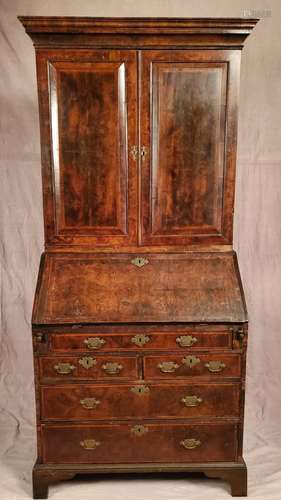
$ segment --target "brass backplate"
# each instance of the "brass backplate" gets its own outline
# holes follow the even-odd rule
[[[90,350],[91,349],[97,349],[101,347],[107,342],[103,339],[99,337],[90,337],[86,339],[85,338],[84,342]]]
[[[100,442],[95,440],[96,439],[87,439],[80,442],[80,446],[84,448],[86,450],[95,450],[101,444]]]
[[[79,363],[83,368],[88,369],[89,369],[96,365],[97,362],[96,359],[93,358],[89,356],[83,356],[79,361]]]
[[[193,438],[189,438],[191,439],[185,439],[180,442],[180,444],[186,449],[190,449],[188,450],[194,449],[200,446],[201,445],[201,441]]]

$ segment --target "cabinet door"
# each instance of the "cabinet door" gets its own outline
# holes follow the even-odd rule
[[[43,50],[38,51],[37,57],[40,105],[41,111],[41,133],[44,191],[46,239],[48,245],[124,246],[136,240],[136,163],[133,157],[128,154],[129,147],[136,143],[137,132],[136,93],[136,51],[90,50]]]
[[[233,51],[191,50],[176,50],[172,51],[143,51],[141,57],[141,136],[142,154],[141,158],[142,170],[141,193],[141,243],[147,245],[166,245],[171,246],[196,244],[205,245],[231,244],[232,238],[232,225],[234,192],[237,94],[240,54]]]

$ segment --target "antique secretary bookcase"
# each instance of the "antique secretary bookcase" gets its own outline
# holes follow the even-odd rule
[[[34,42],[36,53],[41,139],[45,237],[45,250],[42,256],[32,318],[37,414],[38,458],[33,471],[34,498],[47,498],[49,483],[73,477],[78,473],[199,472],[229,481],[233,497],[247,495],[247,471],[242,456],[247,314],[236,256],[232,246],[240,56],[244,41],[256,24],[256,19],[193,19],[20,17],[21,22]]]

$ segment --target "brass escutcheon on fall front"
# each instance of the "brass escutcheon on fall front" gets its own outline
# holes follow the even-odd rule
[[[187,395],[181,399],[181,402],[185,404],[186,407],[195,407],[202,403],[202,398],[198,397],[195,395]]]
[[[134,386],[129,390],[135,394],[140,395],[140,396],[145,395],[150,393],[150,389],[149,387],[144,385],[139,385],[141,386]]]
[[[94,398],[85,398],[81,400],[80,399],[80,404],[86,409],[96,409],[96,408],[100,403],[100,401]]]
[[[164,373],[172,373],[176,371],[179,367],[180,366],[176,363],[172,361],[165,361],[163,362],[162,362],[157,365],[160,370]]]
[[[96,359],[93,358],[89,356],[85,356],[80,359],[79,358],[79,363],[83,368],[88,369],[89,369],[96,365],[97,363]]]
[[[217,372],[221,372],[226,366],[223,362],[219,361],[210,361],[204,365],[207,367],[209,371],[214,373]]]
[[[193,438],[189,438],[191,439],[185,439],[181,441],[180,440],[180,444],[186,449],[190,449],[188,450],[194,449],[200,446],[201,445],[201,441]]]
[[[188,335],[184,336],[181,336],[176,338],[176,342],[182,347],[190,347],[194,345],[194,344],[198,342],[198,339],[195,337]]]
[[[86,339],[85,338],[84,342],[90,350],[91,349],[97,349],[103,346],[106,342],[105,340],[99,337],[90,337]]]
[[[192,368],[201,362],[200,358],[198,358],[195,356],[186,356],[186,357],[182,359],[182,363],[186,365],[187,367]]]
[[[131,260],[131,263],[136,266],[140,268],[149,263],[149,260],[145,258],[141,257],[135,257],[135,258]]]
[[[136,425],[131,428],[131,433],[137,436],[142,436],[148,432],[148,428],[142,425]]]
[[[141,347],[143,346],[151,340],[149,336],[142,334],[137,334],[131,338],[131,342],[139,347]]]
[[[54,366],[54,368],[57,372],[57,373],[65,375],[66,374],[70,374],[75,368],[75,366],[70,364],[71,363],[58,363],[58,364]]]
[[[86,450],[95,450],[101,444],[100,442],[95,440],[96,439],[85,439],[87,440],[80,441],[80,446],[84,448]]]
[[[120,364],[116,362],[108,362],[103,365],[102,364],[102,369],[108,374],[112,375],[117,374],[123,369],[123,366]]]

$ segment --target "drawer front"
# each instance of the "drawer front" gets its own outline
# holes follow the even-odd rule
[[[117,418],[143,418],[176,417],[180,418],[193,417],[239,417],[239,384],[188,384],[179,382],[175,384],[160,383],[156,384],[118,385],[74,385],[46,386],[41,388],[41,397],[42,419],[65,420],[83,420]]]
[[[50,348],[55,352],[80,351],[110,351],[116,349],[122,349],[126,350],[131,349],[164,349],[168,348],[181,350],[186,348],[197,349],[221,348],[226,349],[232,347],[232,335],[230,331],[223,331],[201,332],[192,331],[188,332],[183,332],[134,333],[118,334],[55,334],[50,334]]]
[[[43,357],[39,358],[40,374],[42,378],[54,378],[71,379],[75,378],[82,379],[135,379],[137,376],[137,360],[135,357],[107,356],[99,356],[95,357],[87,354],[87,355],[63,357]]]
[[[241,373],[241,356],[238,354],[227,354],[223,353],[209,354],[203,354],[196,352],[197,353],[187,354],[180,356],[178,354],[166,356],[167,355],[144,356],[144,373],[146,378],[164,378],[199,376],[239,377]]]
[[[52,426],[42,425],[43,451],[43,462],[49,463],[132,463],[157,462],[161,463],[174,462],[180,462],[184,463],[195,462],[235,461],[237,457],[237,427],[233,424],[221,424],[213,423],[193,425],[177,424],[147,424],[142,425],[137,423],[129,424],[70,426]]]

